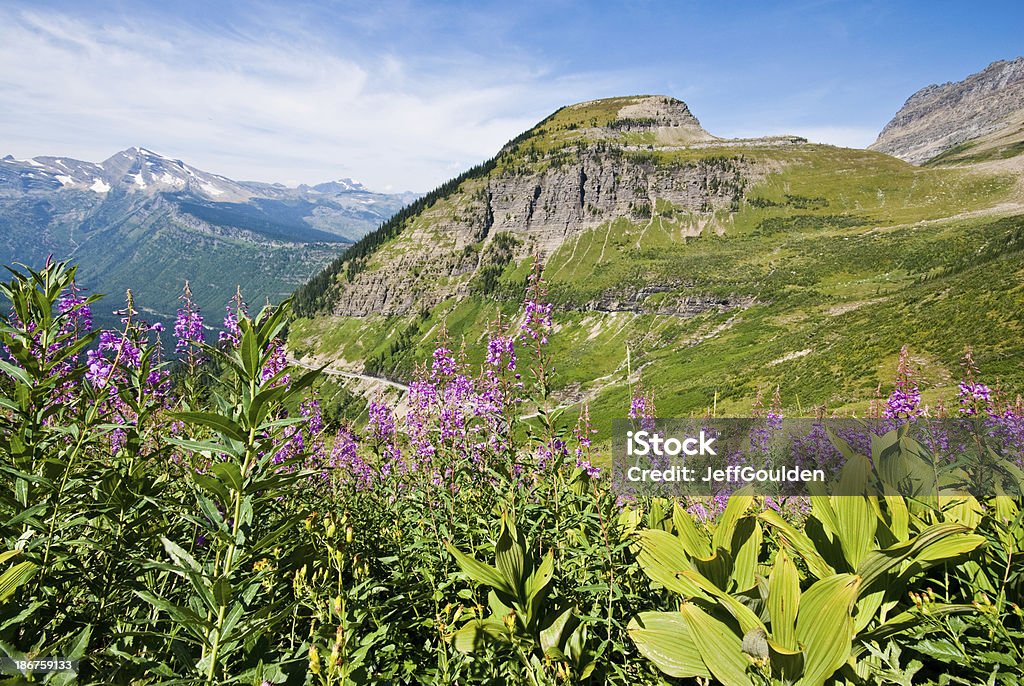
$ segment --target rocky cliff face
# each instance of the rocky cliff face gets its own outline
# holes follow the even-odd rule
[[[1024,110],[1024,56],[1011,61],[998,61],[961,81],[929,86],[912,95],[883,130],[876,141],[868,148],[898,157],[914,164],[920,164],[959,144],[996,131],[1007,125],[1007,121]]]
[[[543,260],[573,236],[623,217],[635,223],[646,223],[660,204],[688,214],[709,216],[736,206],[747,186],[764,175],[765,170],[737,154],[706,155],[688,162],[663,162],[653,151],[690,146],[704,148],[720,141],[703,130],[684,103],[664,97],[617,99],[614,117],[595,126],[589,112],[608,108],[608,100],[567,107],[567,117],[579,116],[584,126],[567,125],[573,136],[562,146],[541,146],[529,139],[517,148],[504,150],[495,170],[485,177],[465,182],[457,193],[414,218],[396,241],[384,247],[366,266],[339,287],[332,311],[339,316],[395,315],[434,305],[450,297],[466,295],[472,287],[470,276],[489,266],[539,255]],[[610,294],[597,305],[605,309],[636,309],[637,299]],[[681,311],[695,306],[680,303]],[[795,142],[775,140],[774,145]]]

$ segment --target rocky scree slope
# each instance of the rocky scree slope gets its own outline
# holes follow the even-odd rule
[[[1024,111],[1024,56],[1014,60],[994,62],[982,71],[971,75],[962,81],[928,86],[913,94],[885,127],[869,149],[886,153],[915,164],[921,164],[959,145],[1011,126]]]

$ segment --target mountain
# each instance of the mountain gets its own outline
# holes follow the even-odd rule
[[[915,164],[921,164],[949,152],[965,152],[974,140],[1001,133],[1014,137],[1006,145],[1018,144],[1015,152],[1020,152],[1024,134],[1024,56],[1011,61],[998,61],[961,81],[928,86],[913,94],[882,131],[877,141],[868,148],[895,156]]]
[[[291,344],[297,355],[336,367],[408,379],[443,327],[453,339],[481,340],[500,312],[504,322],[519,322],[525,281],[534,255],[541,259],[559,327],[550,344],[555,396],[571,415],[586,399],[597,422],[621,415],[638,380],[654,392],[661,417],[710,411],[747,413],[757,393],[780,387],[788,411],[807,415],[816,406],[862,413],[879,383],[890,384],[898,352],[907,343],[921,372],[927,403],[955,394],[962,353],[969,344],[987,379],[999,379],[1006,392],[1024,392],[1024,340],[1019,313],[1024,305],[1024,193],[1020,168],[972,166],[921,168],[879,152],[812,144],[795,137],[721,139],[706,132],[684,103],[665,96],[636,96],[593,101],[564,107],[505,146],[495,157],[423,197],[351,247],[295,294],[301,318],[291,326]]]
[[[118,308],[127,288],[133,288],[137,304],[148,309],[152,319],[172,317],[185,279],[190,280],[199,302],[217,321],[225,303],[239,285],[250,302],[281,299],[325,265],[338,250],[372,230],[417,196],[410,194],[387,195],[372,192],[350,179],[291,189],[282,185],[234,180],[197,169],[178,160],[138,147],[122,151],[98,164],[61,157],[40,157],[19,161],[8,155],[0,160],[0,263],[40,264],[49,254],[78,263],[80,284],[90,291],[110,294],[108,309]]]

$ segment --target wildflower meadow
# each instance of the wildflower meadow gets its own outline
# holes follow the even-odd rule
[[[741,489],[709,498],[625,497],[613,486],[609,449],[584,404],[569,417],[551,402],[553,368],[547,346],[556,329],[539,267],[528,282],[518,319],[493,322],[480,365],[467,363],[466,343],[440,335],[432,357],[423,360],[400,403],[373,396],[357,421],[327,412],[318,390],[322,372],[293,366],[287,352],[290,303],[250,310],[239,292],[211,328],[186,286],[174,324],[148,322],[129,293],[118,330],[94,330],[91,313],[108,304],[76,288],[74,266],[50,261],[39,270],[17,267],[0,291],[0,683],[177,684],[675,684],[776,685],[959,684],[1009,686],[1024,683],[1024,501],[1001,485],[1021,478],[1020,462],[1008,461],[1002,482],[952,495],[885,492],[771,497]],[[844,478],[870,474],[898,458],[928,462],[938,448],[910,436],[906,426],[932,418],[957,418],[983,425],[1019,456],[1024,445],[1024,406],[986,381],[967,351],[958,395],[927,408],[906,347],[891,387],[880,390],[869,417],[882,427],[865,442],[847,441],[820,426],[807,440],[829,446],[844,464]],[[769,445],[784,420],[783,389],[767,389],[751,409],[754,445]],[[641,427],[656,421],[656,398],[637,384],[622,417]],[[30,665],[48,659],[73,661],[74,669],[41,669]]]

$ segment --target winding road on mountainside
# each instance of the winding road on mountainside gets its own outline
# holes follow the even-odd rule
[[[388,379],[375,376],[342,370],[330,367],[325,367],[321,368],[298,360],[293,358],[289,358],[288,363],[295,366],[310,370],[318,369],[323,373],[328,375],[360,380],[388,386],[404,392],[408,391],[408,385],[393,381]]]

